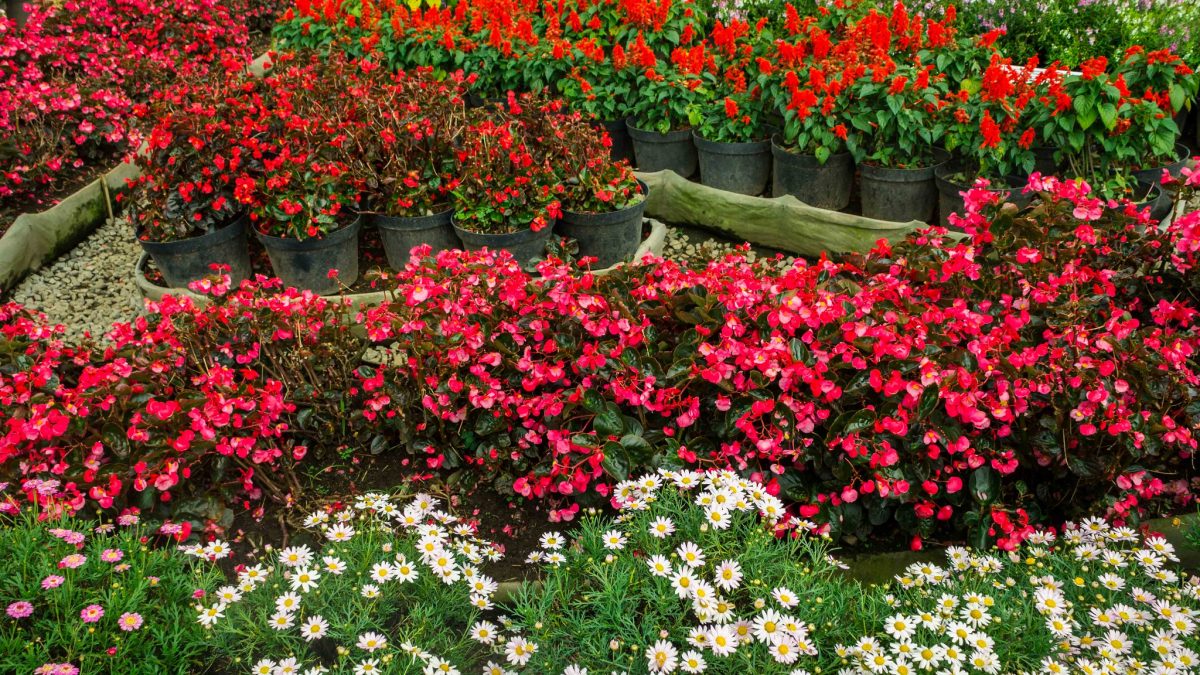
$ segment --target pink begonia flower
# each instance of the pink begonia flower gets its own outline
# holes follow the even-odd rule
[[[1073,216],[1079,220],[1090,221],[1098,220],[1102,217],[1104,210],[1104,203],[1098,199],[1082,199],[1076,202],[1076,206],[1073,210]]]
[[[1185,166],[1180,170],[1180,178],[1183,182],[1185,186],[1200,188],[1200,167],[1196,168]]]

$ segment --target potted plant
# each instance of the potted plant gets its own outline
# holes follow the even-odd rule
[[[1112,200],[1128,200],[1140,206],[1149,206],[1158,200],[1162,192],[1158,185],[1162,175],[1161,167],[1152,167],[1139,177],[1138,170],[1144,168],[1144,163],[1157,163],[1156,157],[1172,156],[1178,129],[1171,117],[1152,100],[1132,97],[1122,74],[1109,72],[1107,58],[1098,57],[1081,64],[1081,75],[1060,74],[1061,82],[1057,86],[1071,105],[1051,120],[1043,120],[1043,132],[1060,148],[1067,177],[1086,181],[1100,198]],[[1155,215],[1164,215],[1159,207]]]
[[[603,47],[594,39],[585,39],[575,43],[574,47],[578,64],[560,84],[563,99],[571,109],[579,111],[596,126],[607,133],[611,141],[609,152],[612,160],[624,160],[632,163],[635,159],[632,143],[626,123],[629,113],[629,103],[633,90],[633,78],[623,50],[619,44],[612,47],[611,56],[606,58]]]
[[[782,132],[772,137],[772,196],[793,195],[804,203],[820,208],[835,210],[844,209],[850,202],[854,176],[854,162],[851,150],[857,149],[858,135],[842,116],[847,100],[844,92],[827,91],[820,94],[811,87],[799,87],[798,82],[787,97],[781,112],[784,122]]]
[[[578,241],[579,255],[596,258],[596,267],[602,269],[628,259],[637,249],[641,241],[643,216],[645,207],[646,186],[637,179],[627,161],[612,161],[600,134],[576,116],[564,119],[561,124],[559,159],[553,164],[558,168],[564,191],[562,197],[562,215],[556,227],[557,234]]]
[[[1155,100],[1151,98],[1133,99],[1123,98],[1118,109],[1118,119],[1111,131],[1110,138],[1098,139],[1102,144],[1109,144],[1109,149],[1120,152],[1121,156],[1115,158],[1122,167],[1128,169],[1139,182],[1150,184],[1161,184],[1164,176],[1178,177],[1182,169],[1191,163],[1191,150],[1183,143],[1178,141],[1179,131],[1174,117]]]
[[[289,153],[266,161],[254,180],[253,199],[248,202],[250,218],[259,240],[266,249],[274,272],[286,285],[324,295],[336,293],[342,284],[349,285],[357,280],[359,272],[358,240],[362,219],[356,211],[359,201],[359,190],[348,181],[349,174],[346,165],[335,161],[323,161],[307,153],[293,155]]]
[[[1036,100],[1035,81],[994,55],[980,81],[965,81],[946,111],[945,149],[951,153],[951,159],[935,167],[935,181],[938,191],[940,225],[946,227],[950,213],[962,213],[964,206],[963,193],[974,187],[977,180],[987,179],[991,191],[1001,194],[1006,200],[1019,206],[1026,206],[1033,198],[1022,191],[1028,176],[1034,168],[1035,158],[1032,148],[1037,136],[1029,103]],[[1039,106],[1044,110],[1059,111],[1046,103]]]
[[[185,288],[191,283],[213,273],[214,264],[227,267],[232,283],[237,284],[251,275],[246,222],[233,195],[232,175],[241,162],[239,148],[235,145],[233,123],[238,117],[239,98],[232,95],[230,82],[183,82],[157,95],[143,111],[145,117],[156,121],[147,138],[147,149],[134,158],[141,175],[130,183],[134,195],[127,209],[143,249],[149,254],[170,288]]]
[[[1178,134],[1182,133],[1183,121],[1200,91],[1200,75],[1176,54],[1168,50],[1146,51],[1142,46],[1133,46],[1125,52],[1124,57],[1115,70],[1129,91],[1139,97],[1152,101],[1173,118]]]
[[[266,249],[274,271],[287,285],[325,295],[338,291],[341,284],[349,285],[358,279],[358,237],[362,220],[357,212],[363,183],[350,169],[347,157],[359,151],[349,141],[363,125],[369,125],[362,102],[375,95],[372,80],[361,76],[379,69],[372,62],[314,55],[305,63],[277,64],[265,82],[272,95],[258,109],[258,119],[243,121],[261,131],[244,139],[247,155],[256,159],[238,180],[234,195],[246,206],[258,237]]]
[[[439,81],[429,69],[419,69],[406,75],[401,72],[393,81],[378,83],[372,96],[364,100],[370,124],[359,126],[352,144],[359,149],[348,157],[367,192],[367,222],[378,229],[389,264],[394,269],[403,269],[416,245],[429,245],[433,252],[459,247],[459,242],[451,223],[453,212],[451,191],[455,187],[454,166],[454,147],[465,127],[466,113],[461,76]]]
[[[457,156],[461,178],[453,190],[454,204],[453,227],[466,249],[508,250],[518,262],[544,257],[546,244],[552,234],[554,222],[561,214],[560,194],[561,186],[555,173],[546,161],[536,161],[528,143],[528,137],[521,120],[510,118],[493,119],[481,115],[467,130]]]
[[[633,144],[637,169],[648,172],[671,170],[686,178],[696,172],[698,161],[695,147],[692,141],[692,129],[701,119],[700,107],[706,96],[701,79],[697,76],[703,65],[703,45],[688,49],[677,49],[672,58],[675,67],[668,65],[660,73],[655,54],[646,46],[640,34],[634,49],[635,65],[640,68],[636,95],[630,107],[631,115],[627,124]]]
[[[703,184],[726,191],[749,195],[760,195],[766,189],[771,170],[770,139],[762,120],[761,102],[751,92],[743,91],[726,96],[721,105],[711,107],[694,134]]]
[[[945,93],[944,80],[932,73],[934,67],[927,65],[888,65],[890,76],[876,77],[874,72],[859,79],[854,86],[854,107],[850,114],[850,123],[862,133],[863,142],[854,153],[860,169],[862,214],[870,218],[902,222],[915,220],[925,222],[932,220],[938,199],[934,176],[935,167],[945,158],[935,155],[935,146],[941,141],[946,129],[938,113]]]

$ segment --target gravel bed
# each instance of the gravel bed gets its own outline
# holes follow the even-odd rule
[[[73,249],[42,269],[28,276],[11,294],[11,300],[45,313],[51,322],[63,324],[66,328],[65,340],[76,343],[86,335],[101,338],[114,322],[130,321],[143,307],[142,298],[129,276],[142,251],[127,220],[117,219],[108,221]]]
[[[108,221],[71,251],[26,278],[11,294],[11,300],[46,314],[50,321],[66,326],[65,340],[76,343],[86,335],[102,339],[113,323],[132,320],[143,308],[143,300],[131,277],[131,271],[142,253],[128,220],[117,219]],[[685,260],[693,264],[702,265],[734,251],[736,246],[733,242],[713,237],[703,230],[671,227],[668,232],[664,253],[665,257]],[[767,252],[755,248],[747,256],[752,260]]]
[[[678,226],[669,228],[664,248],[664,258],[685,261],[693,265],[703,265],[735,252],[739,244],[731,240],[717,237],[702,229]],[[759,259],[770,259],[781,253],[782,257],[778,262],[780,268],[791,266],[795,260],[795,256],[763,247],[752,245],[750,250],[745,254],[748,261],[753,262]]]

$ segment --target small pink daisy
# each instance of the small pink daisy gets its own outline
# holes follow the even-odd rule
[[[62,559],[58,564],[59,569],[65,568],[72,569],[78,568],[87,562],[87,557],[81,554],[70,554]]]
[[[34,607],[30,602],[21,600],[11,603],[7,608],[7,614],[14,619],[20,619],[28,617],[33,613]]]
[[[100,605],[94,604],[83,609],[80,614],[82,619],[85,623],[94,623],[104,616],[104,610]]]
[[[54,675],[79,675],[80,669],[72,664],[68,663],[57,664]]]
[[[119,562],[124,556],[124,552],[119,549],[105,549],[100,556],[103,562],[110,563]]]
[[[56,528],[49,531],[52,535],[69,544],[80,546],[85,542],[85,535],[81,533],[70,530],[60,528]]]
[[[137,613],[131,613],[127,612],[119,617],[118,624],[121,630],[129,632],[139,629],[143,623],[143,619],[141,615]]]
[[[65,581],[64,577],[57,575],[49,575],[42,580],[41,585],[44,590],[50,590],[61,586]]]

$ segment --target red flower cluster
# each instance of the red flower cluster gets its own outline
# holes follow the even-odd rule
[[[27,3],[31,17],[20,31],[8,19],[0,19],[0,146],[10,146],[15,152],[5,154],[0,170],[0,199],[20,199],[33,205],[46,203],[47,188],[96,168],[104,168],[138,145],[140,129],[133,106],[172,80],[249,62],[248,27],[274,20],[274,0],[238,0],[232,3],[213,0],[69,0],[61,3]]]
[[[550,259],[532,276],[506,255],[453,252],[415,259],[388,281],[396,299],[352,319],[341,308],[304,294],[275,295],[272,283],[248,282],[236,292],[209,283],[214,302],[204,308],[171,299],[153,307],[151,316],[113,329],[114,346],[103,352],[64,348],[40,319],[12,306],[4,308],[0,325],[11,361],[0,368],[1,468],[12,479],[54,479],[73,505],[119,503],[131,489],[171,494],[210,487],[196,480],[229,463],[216,483],[285,499],[290,467],[316,441],[335,447],[378,436],[396,438],[435,467],[470,466],[511,479],[515,491],[530,497],[608,494],[613,483],[635,469],[679,463],[744,470],[837,531],[862,536],[886,522],[918,537],[982,526],[1006,546],[1019,540],[1034,522],[1108,504],[1117,515],[1144,511],[1161,499],[1191,500],[1186,470],[1197,450],[1200,420],[1190,395],[1200,378],[1193,361],[1200,345],[1194,269],[1200,261],[1200,211],[1180,218],[1163,232],[1130,207],[1097,200],[1083,184],[1035,177],[1029,187],[1042,193],[1043,205],[1025,214],[995,213],[993,192],[973,189],[958,224],[972,236],[959,242],[935,227],[894,248],[882,242],[869,256],[838,262],[826,259],[781,270],[734,255],[695,270],[664,261],[597,279]],[[405,357],[360,369],[355,325],[373,342]],[[304,429],[334,418],[338,437],[318,439]]]

